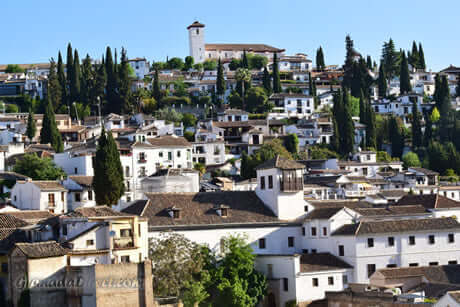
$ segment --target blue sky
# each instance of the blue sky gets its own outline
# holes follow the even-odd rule
[[[355,48],[364,55],[370,54],[373,59],[379,59],[382,42],[392,37],[398,48],[409,49],[413,40],[422,42],[428,67],[436,71],[451,64],[460,66],[460,27],[458,23],[459,0],[418,1],[338,0],[321,1],[303,0],[266,0],[224,1],[135,0],[127,1],[111,0],[85,0],[73,1],[51,0],[40,1],[30,0],[2,0],[1,12],[2,30],[0,37],[0,63],[22,63],[45,62],[51,57],[57,57],[58,49],[64,53],[68,42],[78,49],[81,57],[88,53],[93,57],[99,57],[108,45],[120,49],[122,45],[127,48],[129,57],[145,57],[150,60],[163,60],[168,56],[185,57],[188,53],[188,39],[186,27],[196,19],[206,24],[206,43],[264,43],[285,49],[289,55],[298,52],[308,53],[313,60],[317,47],[323,46],[326,64],[342,64],[344,57],[344,39],[346,34],[350,34],[355,43]]]

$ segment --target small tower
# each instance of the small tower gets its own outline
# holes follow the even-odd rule
[[[264,162],[256,168],[258,184],[255,193],[273,213],[281,220],[291,220],[296,219],[306,214],[308,204],[304,199],[303,183],[304,165],[291,160],[286,159],[277,155],[274,159]]]
[[[205,25],[197,21],[196,21],[187,27],[187,29],[189,32],[189,44],[190,54],[194,59],[194,63],[202,63],[205,59],[205,50],[204,29]]]

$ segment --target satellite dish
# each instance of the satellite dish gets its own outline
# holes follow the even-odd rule
[[[116,232],[112,230],[112,231],[109,232],[109,236],[111,237],[115,237],[116,233]]]

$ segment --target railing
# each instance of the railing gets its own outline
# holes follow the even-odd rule
[[[295,178],[293,178],[286,180],[282,180],[280,181],[281,191],[286,192],[293,192],[302,191],[303,189],[303,178],[299,177]]]
[[[121,238],[113,238],[113,247],[116,248],[125,248],[134,247],[133,237],[123,237]]]

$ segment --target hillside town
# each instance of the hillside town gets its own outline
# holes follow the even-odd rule
[[[321,45],[314,56],[303,53],[288,54],[283,47],[259,43],[208,43],[205,36],[208,26],[196,20],[182,29],[188,33],[188,56],[155,60],[129,54],[127,49],[106,47],[103,57],[80,56],[76,47],[68,44],[66,52],[56,51],[48,63],[0,64],[0,306],[259,306],[263,307],[318,306],[460,306],[460,67],[451,65],[439,71],[431,71],[421,42],[399,47],[391,38],[384,42],[380,59],[365,55],[349,34],[345,39],[345,63],[329,63]]]

